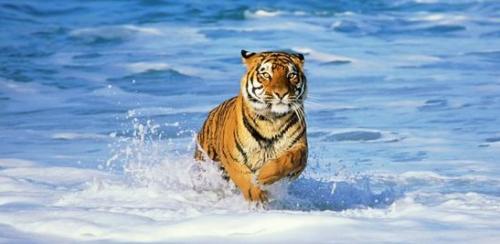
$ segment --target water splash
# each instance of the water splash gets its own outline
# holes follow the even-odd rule
[[[162,126],[150,120],[142,122],[135,117],[132,121],[132,131],[128,133],[131,137],[117,137],[117,142],[112,145],[113,156],[107,161],[106,166],[109,170],[120,172],[127,178],[130,190],[148,188],[157,195],[165,195],[165,200],[187,202],[193,204],[193,208],[200,211],[209,209],[213,206],[218,206],[225,209],[244,209],[248,207],[253,208],[257,205],[246,203],[233,183],[224,180],[216,162],[199,162],[194,160],[192,156],[194,140],[190,140],[183,146],[183,150],[178,150],[180,142],[174,142],[162,134]],[[286,180],[268,187],[271,201],[265,208],[272,209],[282,209],[303,211],[318,210],[331,210],[338,211],[355,208],[380,207],[387,207],[403,194],[389,187],[377,193],[371,190],[371,179],[367,176],[360,177],[338,172],[335,180],[328,180],[317,178],[307,172],[300,178],[292,183]]]

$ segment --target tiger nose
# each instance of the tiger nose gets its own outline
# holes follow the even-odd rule
[[[278,97],[278,98],[282,100],[289,92],[286,90],[282,91],[274,91],[273,94]]]

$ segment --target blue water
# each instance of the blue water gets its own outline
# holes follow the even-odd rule
[[[448,177],[467,175],[487,177],[480,181],[451,180],[432,184],[418,179],[399,186],[402,191],[427,187],[438,192],[472,192],[500,196],[500,161],[500,3],[496,1],[451,0],[447,1],[378,0],[320,1],[233,1],[229,2],[144,0],[138,1],[0,1],[0,157],[32,160],[43,164],[109,170],[109,163],[123,142],[137,135],[137,125],[150,123],[158,126],[147,134],[150,141],[164,141],[182,155],[192,154],[189,146],[193,135],[200,127],[210,108],[238,93],[240,78],[244,71],[239,55],[240,50],[291,50],[305,53],[310,98],[306,104],[310,157],[306,178],[331,178],[340,174],[368,176],[377,173],[431,172]],[[392,189],[394,182],[383,178],[370,184],[383,190]]]

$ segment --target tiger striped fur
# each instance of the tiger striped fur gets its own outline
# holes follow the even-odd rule
[[[303,71],[304,56],[300,54],[283,52],[270,52],[252,53],[242,50],[242,58],[247,70],[241,81],[241,87],[239,95],[225,101],[210,112],[200,131],[197,136],[198,148],[195,153],[195,158],[203,161],[204,155],[215,161],[219,162],[229,177],[241,191],[247,200],[252,201],[264,202],[268,199],[267,193],[262,187],[287,177],[294,179],[303,171],[306,165],[308,152],[303,105],[307,90],[306,78]]]

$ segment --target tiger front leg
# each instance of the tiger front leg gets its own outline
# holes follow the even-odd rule
[[[227,172],[229,177],[241,191],[245,199],[249,201],[262,202],[267,202],[268,198],[267,197],[267,191],[261,190],[258,186],[253,183],[254,182],[253,178],[253,174],[247,166],[241,163],[234,161],[230,161],[224,160],[223,166]]]
[[[285,153],[279,157],[275,159],[269,160],[258,172],[257,179],[257,183],[265,185],[271,184],[287,176],[293,178],[297,178],[304,169],[306,165],[307,159],[307,147],[305,143],[301,143]]]

